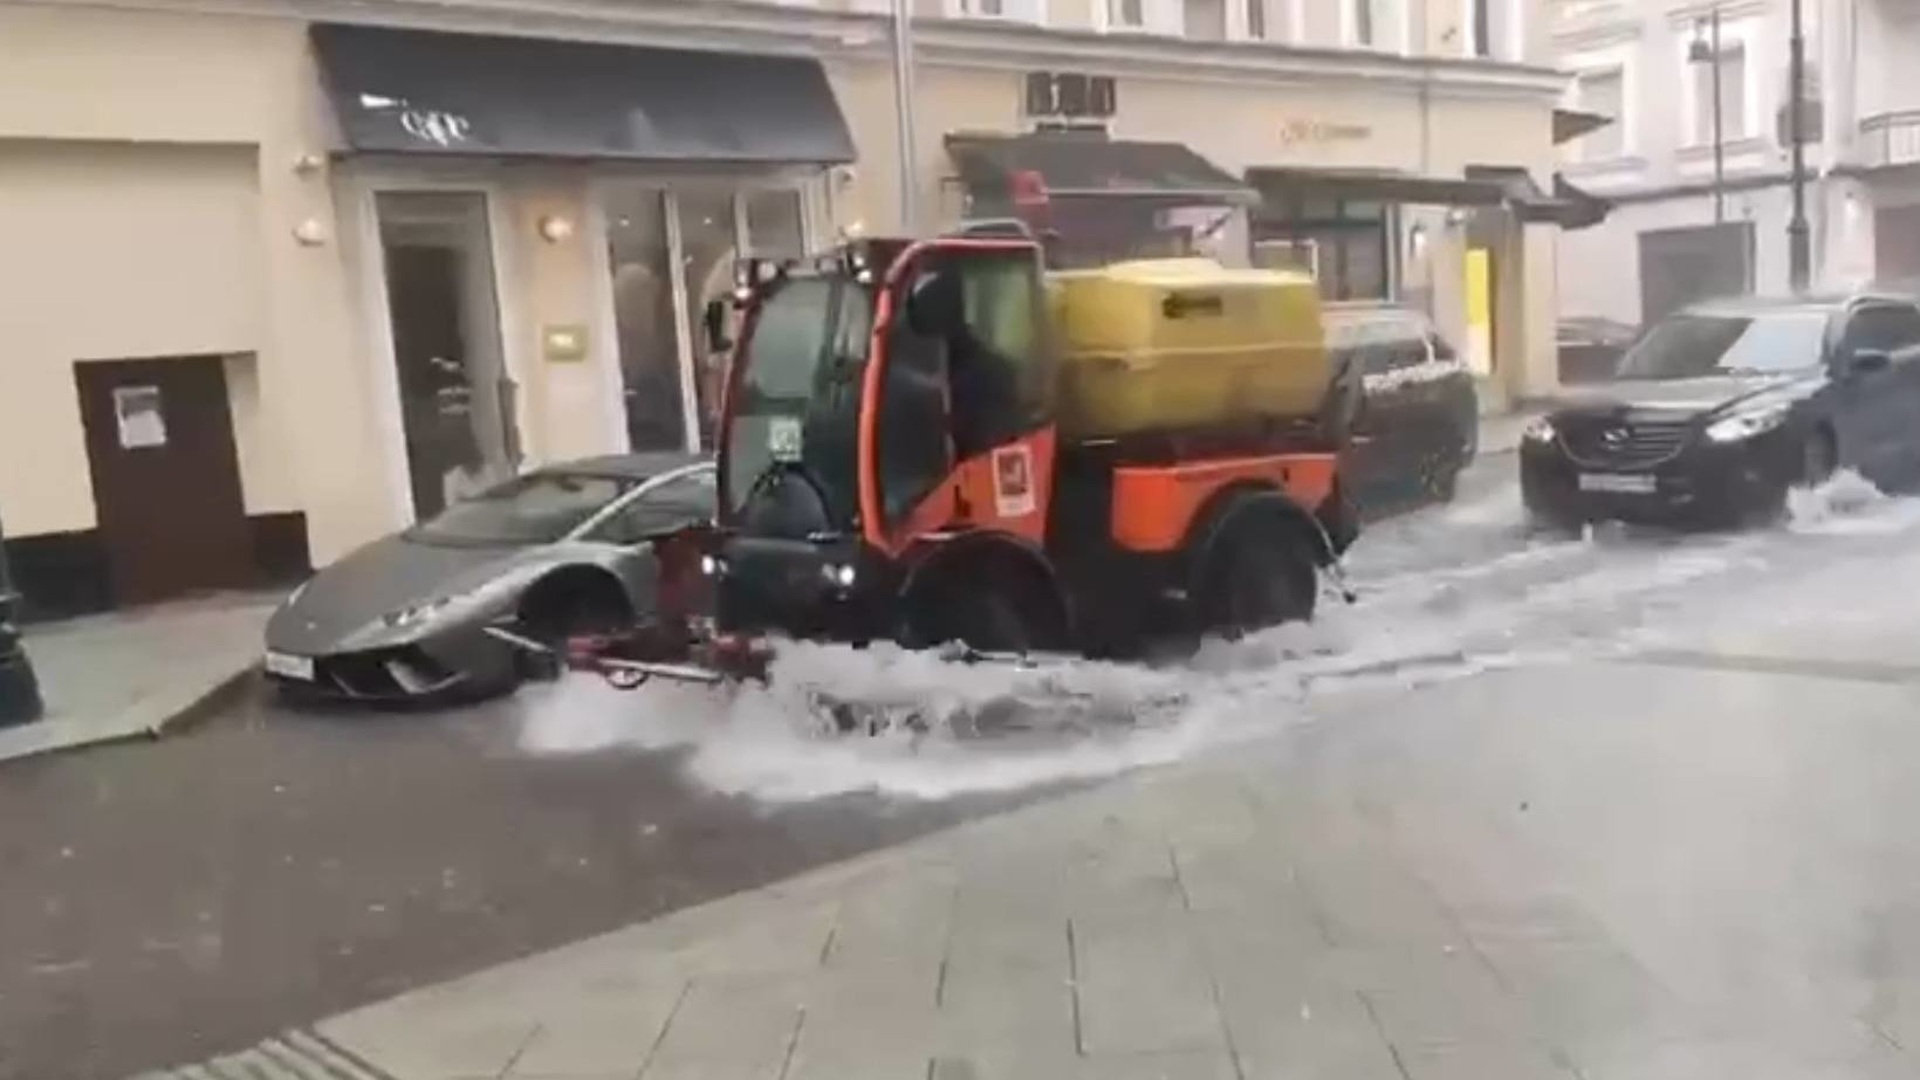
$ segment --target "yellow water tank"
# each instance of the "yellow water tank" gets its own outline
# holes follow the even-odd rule
[[[1317,287],[1308,276],[1287,271],[1227,268],[1206,258],[1126,261],[1095,270],[1057,272],[1049,277],[1050,306],[1061,349],[1059,412],[1062,435],[1077,439],[1108,438],[1161,430],[1200,429],[1265,420],[1313,419],[1329,390],[1330,370]]]

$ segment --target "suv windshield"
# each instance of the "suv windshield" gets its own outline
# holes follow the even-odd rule
[[[439,515],[415,527],[409,535],[420,540],[452,544],[527,545],[557,542],[633,486],[633,481],[621,478],[567,473],[541,472],[517,477],[453,505]]]
[[[849,520],[853,512],[855,436],[861,374],[866,356],[871,322],[870,293],[838,276],[794,277],[767,295],[736,355],[741,366],[728,436],[726,490],[730,510],[738,511],[755,482],[779,460],[803,465],[812,481],[820,484],[837,521]]]
[[[1752,315],[1679,314],[1658,323],[1622,357],[1617,376],[1624,379],[1681,379],[1728,373],[1766,373],[1796,371],[1819,365],[1830,316],[1822,311],[1796,310]]]

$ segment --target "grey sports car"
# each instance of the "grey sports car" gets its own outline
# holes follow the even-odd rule
[[[485,632],[487,626],[507,624],[523,636],[554,643],[570,635],[622,627],[651,609],[656,582],[655,539],[713,518],[717,487],[712,462],[689,454],[634,454],[562,463],[526,473],[458,503],[436,517],[362,548],[316,574],[288,598],[266,627],[265,671],[281,688],[296,696],[387,702],[483,696],[511,691],[525,674],[526,653]]]

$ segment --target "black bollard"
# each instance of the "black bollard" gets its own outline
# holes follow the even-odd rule
[[[13,584],[4,544],[4,530],[0,528],[0,727],[23,724],[40,719],[44,710],[36,676],[21,639],[17,624],[20,597]]]

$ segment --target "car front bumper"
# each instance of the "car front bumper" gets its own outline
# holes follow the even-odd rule
[[[297,658],[293,667],[310,661],[310,678],[268,668],[268,678],[284,690],[298,697],[372,703],[401,703],[449,700],[510,688],[517,680],[524,662],[518,650],[475,626],[463,626],[421,637],[415,641],[372,649],[329,651],[312,654],[276,649],[270,639],[269,652]]]
[[[1634,468],[1611,467],[1605,461],[1575,461],[1558,442],[1526,441],[1519,452],[1522,499],[1531,516],[1564,525],[1606,520],[1683,527],[1721,527],[1741,524],[1778,509],[1798,470],[1797,441],[1780,429],[1749,439],[1730,443],[1713,443],[1696,438],[1665,462]],[[1582,476],[1607,478],[1597,482],[1618,488],[1631,484],[1649,485],[1646,490],[1592,490],[1583,486]]]

